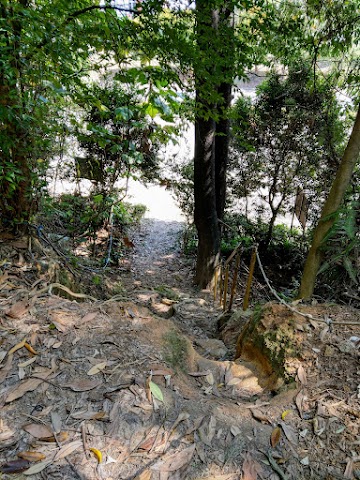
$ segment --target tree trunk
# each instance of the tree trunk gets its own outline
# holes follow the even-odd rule
[[[216,124],[215,149],[215,178],[216,200],[216,207],[219,221],[223,221],[226,201],[226,177],[228,162],[229,145],[230,121],[227,113],[231,103],[231,96],[232,84],[224,82],[219,86],[218,91],[224,101],[221,107],[223,111],[220,119]]]
[[[331,188],[324,206],[318,223],[315,229],[312,242],[305,264],[298,297],[307,299],[312,296],[314,289],[316,280],[316,276],[321,264],[322,256],[321,247],[325,238],[335,221],[335,213],[339,208],[343,200],[346,191],[350,183],[355,166],[360,154],[360,104],[359,106],[356,118],[351,135],[341,161]]]
[[[195,72],[196,100],[194,179],[194,195],[195,205],[194,218],[198,236],[198,250],[195,279],[195,283],[204,288],[211,285],[220,257],[221,230],[219,220],[223,219],[225,206],[226,192],[226,173],[228,160],[229,138],[229,124],[228,111],[231,101],[231,91],[234,67],[234,50],[229,43],[233,38],[233,30],[229,23],[232,10],[225,1],[221,9],[217,9],[219,2],[204,0],[196,0],[196,32],[199,56],[194,66]],[[224,52],[224,48],[228,48],[230,52]]]
[[[215,181],[214,147],[215,127],[215,122],[211,119],[205,120],[200,118],[196,120],[195,129],[195,147],[194,170],[194,186],[195,204],[194,219],[198,234],[198,250],[196,268],[195,283],[202,288],[205,288],[212,283],[215,269],[219,261],[220,253],[220,234],[216,206]]]
[[[213,116],[216,109],[216,105],[211,97],[214,93],[215,83],[214,84],[215,63],[209,53],[209,48],[212,49],[217,27],[218,15],[208,0],[196,0],[196,32],[198,48],[198,57],[195,69],[196,103],[195,134],[194,179],[194,219],[198,235],[198,249],[196,266],[195,281],[201,288],[205,288],[211,284],[220,255],[220,233],[217,215],[215,173],[215,136],[216,124]]]

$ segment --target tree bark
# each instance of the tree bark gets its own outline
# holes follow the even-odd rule
[[[352,175],[360,154],[360,104],[359,106],[355,122],[347,145],[326,201],[323,207],[319,221],[315,229],[311,246],[306,260],[301,282],[298,298],[308,299],[312,296],[315,286],[317,273],[320,267],[323,255],[321,249],[325,238],[335,221],[334,215],[339,208],[343,200],[346,191],[350,183]]]
[[[195,283],[202,288],[206,288],[212,281],[215,269],[219,261],[220,253],[220,233],[216,207],[215,180],[214,146],[215,128],[215,122],[211,119],[206,120],[198,118],[195,125],[195,147],[194,170],[194,187],[195,204],[194,219],[198,234],[198,250],[196,268]]]
[[[221,222],[223,220],[226,202],[226,176],[228,163],[230,123],[227,113],[231,104],[232,84],[225,82],[219,86],[218,91],[223,100],[221,117],[216,124],[215,149],[215,178],[216,200],[216,206],[218,218]]]
[[[216,84],[214,80],[215,68],[214,56],[209,55],[214,46],[218,20],[218,14],[209,0],[196,0],[196,35],[198,47],[198,58],[195,67],[195,76],[196,98],[194,176],[194,219],[198,235],[198,247],[195,278],[195,283],[203,289],[212,283],[215,271],[220,255],[220,233],[217,212],[215,175],[215,139],[216,125],[213,114],[216,109],[216,104],[213,97]]]
[[[220,258],[221,230],[219,220],[223,219],[224,215],[226,195],[226,176],[228,160],[229,140],[229,131],[230,127],[228,112],[231,102],[231,92],[234,73],[234,50],[230,44],[233,39],[233,30],[229,22],[232,11],[227,2],[223,3],[222,8],[218,9],[219,2],[204,0],[196,0],[196,32],[199,58],[195,65],[196,107],[195,132],[194,187],[195,208],[194,217],[198,235],[198,250],[195,279],[195,283],[204,288],[212,284],[214,274]],[[229,48],[224,53],[224,48]]]

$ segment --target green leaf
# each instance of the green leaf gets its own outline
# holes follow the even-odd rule
[[[150,390],[153,396],[158,400],[162,402],[164,401],[163,395],[161,390],[159,386],[155,383],[151,381],[150,382],[149,387],[150,385]]]
[[[95,195],[93,198],[93,200],[95,204],[99,204],[102,203],[103,199],[103,195],[101,194],[97,194],[99,195]]]
[[[346,256],[343,260],[343,263],[346,270],[348,274],[352,281],[356,284],[358,283],[358,280],[356,274],[357,273],[355,268],[353,266],[351,260],[347,257]]]
[[[159,111],[154,105],[150,104],[149,104],[144,112],[152,118],[155,118],[159,113]]]
[[[116,119],[123,120],[127,121],[131,119],[134,115],[132,110],[128,107],[124,106],[125,107],[119,107],[115,108]]]

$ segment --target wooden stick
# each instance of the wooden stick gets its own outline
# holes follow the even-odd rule
[[[219,269],[219,275],[220,285],[219,298],[219,302],[220,306],[222,306],[223,288],[223,279],[222,264],[220,264]]]
[[[223,302],[223,311],[227,310],[226,309],[227,293],[228,288],[229,272],[229,263],[226,267],[225,274],[224,285]]]
[[[252,279],[253,281],[253,276],[256,260],[256,251],[257,251],[256,247],[254,247],[250,261],[249,272],[246,289],[243,302],[243,310],[246,311],[248,307],[251,289]]]
[[[228,311],[231,311],[236,290],[237,284],[238,274],[240,265],[241,255],[242,254],[238,253],[236,259],[235,269],[233,279],[232,285],[230,298],[229,303]]]
[[[214,302],[216,302],[217,292],[218,279],[219,275],[219,270],[221,267],[220,263],[216,268],[215,270],[214,281]]]

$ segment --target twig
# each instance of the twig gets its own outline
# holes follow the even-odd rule
[[[99,301],[96,298],[86,294],[78,293],[72,291],[67,287],[59,283],[53,283],[38,291],[34,290],[33,290],[29,293],[29,297],[37,297],[47,293],[51,296],[53,288],[56,288],[63,291],[76,298],[87,299],[88,299],[95,302]]]
[[[288,476],[286,475],[278,465],[272,455],[270,450],[267,450],[269,451],[265,454],[273,470],[279,475],[282,480],[289,480]]]
[[[86,421],[84,421],[81,425],[81,434],[83,445],[84,453],[87,459],[91,458],[90,457],[89,448],[87,441],[86,428]]]

